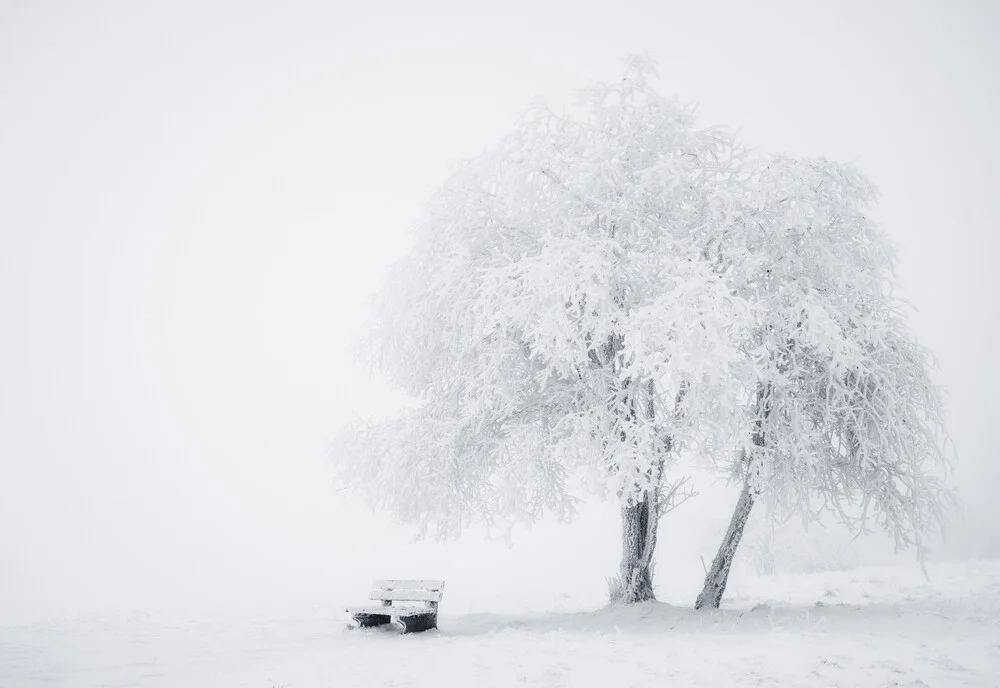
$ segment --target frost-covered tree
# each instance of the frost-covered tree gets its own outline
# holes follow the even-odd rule
[[[860,530],[873,518],[902,546],[915,545],[922,558],[928,532],[942,523],[943,416],[938,392],[928,377],[928,354],[911,339],[893,291],[893,251],[866,214],[875,192],[854,169],[818,160],[750,159],[725,131],[695,127],[691,110],[658,95],[646,82],[650,65],[634,59],[622,83],[589,87],[582,106],[563,115],[535,106],[497,148],[464,165],[436,192],[416,230],[414,249],[392,269],[382,292],[368,352],[375,368],[413,397],[409,410],[389,421],[356,426],[344,438],[342,472],[375,506],[440,537],[456,536],[466,524],[480,523],[491,529],[536,519],[545,511],[567,519],[585,491],[614,495],[621,505],[623,553],[612,599],[630,602],[653,598],[652,563],[660,517],[687,494],[673,466],[678,449],[684,446],[736,474],[744,485],[730,525],[695,606],[718,606],[747,517],[759,498],[779,517],[798,511],[807,522],[828,511]]]
[[[741,347],[755,321],[745,301],[704,253],[704,236],[723,220],[713,202],[734,180],[743,154],[723,130],[696,128],[691,110],[656,94],[645,81],[650,65],[634,59],[621,83],[588,88],[581,108],[559,115],[540,105],[530,110],[497,148],[462,166],[435,194],[417,227],[413,251],[392,269],[381,293],[369,351],[374,367],[414,398],[413,407],[390,421],[353,427],[342,448],[344,475],[376,507],[439,537],[456,536],[466,524],[480,523],[491,529],[536,519],[545,511],[567,519],[585,491],[613,495],[621,505],[623,549],[621,569],[612,589],[613,600],[631,602],[653,598],[652,561],[659,518],[684,496],[684,479],[671,473],[677,446],[727,444],[749,366]]]
[[[705,258],[713,261],[735,296],[754,304],[755,323],[742,347],[753,370],[747,381],[745,442],[731,468],[744,484],[730,524],[695,607],[718,607],[746,521],[756,500],[764,497],[775,516],[799,512],[807,523],[827,511],[862,532],[872,518],[895,539],[897,547],[914,546],[923,561],[927,534],[944,523],[942,505],[949,495],[940,480],[949,465],[943,452],[944,420],[939,392],[929,379],[929,353],[914,341],[903,319],[903,303],[894,296],[894,251],[867,214],[876,191],[855,169],[821,160],[798,160],[781,157],[759,162],[751,168],[739,189],[718,199],[729,217],[723,229],[705,235]]]

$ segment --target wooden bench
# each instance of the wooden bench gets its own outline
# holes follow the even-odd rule
[[[436,628],[438,607],[443,595],[444,580],[375,580],[368,599],[382,601],[380,606],[349,607],[346,611],[351,614],[358,627],[376,626],[390,623],[402,633],[421,631]]]

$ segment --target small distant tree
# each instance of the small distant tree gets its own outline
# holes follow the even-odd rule
[[[395,420],[352,427],[342,446],[344,477],[376,507],[443,538],[459,534],[465,524],[480,523],[491,529],[534,520],[547,511],[567,519],[585,491],[612,495],[621,505],[623,553],[620,570],[610,593],[615,602],[653,600],[653,556],[660,517],[689,495],[683,477],[671,474],[677,447],[687,443],[727,442],[747,365],[740,347],[754,321],[747,306],[712,263],[701,258],[703,233],[721,220],[711,202],[730,183],[743,153],[722,130],[696,128],[691,110],[656,94],[647,83],[649,64],[633,59],[621,83],[587,88],[581,109],[559,115],[542,106],[533,108],[497,148],[462,166],[435,194],[416,230],[414,250],[393,268],[382,290],[368,353],[376,369],[410,395],[415,403]]]
[[[851,527],[863,532],[873,518],[901,547],[914,546],[923,562],[928,534],[944,524],[943,504],[951,498],[941,481],[946,469],[944,416],[939,392],[929,378],[930,356],[913,339],[903,319],[903,304],[894,294],[894,251],[866,213],[876,194],[873,188],[855,169],[821,160],[798,160],[782,157],[759,162],[751,169],[740,196],[727,195],[731,222],[705,239],[706,257],[713,260],[735,295],[754,304],[755,323],[743,345],[748,364],[745,442],[731,468],[743,487],[727,531],[696,602],[697,607],[718,607],[745,524],[756,500],[765,498],[772,513],[779,517],[798,512],[806,523],[828,511]]]

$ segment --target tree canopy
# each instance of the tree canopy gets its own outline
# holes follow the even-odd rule
[[[726,129],[697,127],[692,108],[659,95],[648,83],[653,70],[647,61],[633,58],[620,83],[588,87],[578,108],[561,114],[536,104],[495,148],[461,166],[434,194],[415,230],[414,250],[391,269],[380,295],[367,353],[376,369],[409,394],[415,403],[392,421],[357,425],[342,439],[343,475],[378,508],[441,538],[457,534],[470,522],[501,528],[549,512],[566,519],[585,491],[615,496],[623,506],[624,586],[650,565],[658,518],[669,509],[685,477],[675,471],[676,456],[685,448],[744,481],[748,513],[756,494],[766,494],[774,512],[796,509],[808,517],[826,508],[857,526],[873,511],[900,543],[921,546],[927,530],[942,521],[943,416],[938,392],[928,377],[929,355],[912,340],[893,293],[893,248],[866,214],[876,192],[856,169],[830,162],[751,154]],[[653,596],[647,570],[646,592],[624,595],[630,601]]]

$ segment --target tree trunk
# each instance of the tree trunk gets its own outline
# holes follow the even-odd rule
[[[657,525],[656,503],[653,494],[647,492],[643,501],[631,506],[622,506],[622,555],[619,577],[612,583],[611,596],[613,603],[633,603],[655,599],[652,580],[652,557],[655,546]]]
[[[755,487],[751,485],[750,466],[746,465],[743,489],[731,519],[730,524],[711,567],[706,576],[703,588],[696,601],[695,608],[700,609],[704,607],[718,608],[728,580],[730,569],[756,497]],[[757,415],[752,440],[754,445],[761,448],[765,447],[766,439],[765,425],[772,409],[772,389],[769,384],[758,388],[756,401]]]
[[[619,577],[610,582],[610,597],[612,603],[633,603],[655,599],[652,580],[652,557],[655,546],[659,512],[658,494],[662,471],[662,464],[655,477],[655,489],[643,491],[642,500],[630,505],[623,505],[621,509],[622,521],[622,555]],[[635,420],[638,412],[633,381],[627,377],[621,383],[626,401],[624,407],[615,409],[629,420]],[[619,370],[621,363],[619,356],[623,346],[621,335],[611,335],[605,347],[604,365],[610,364],[613,372]],[[644,385],[647,396],[644,411],[647,421],[655,420],[654,383],[651,378]],[[620,441],[628,440],[623,431]]]
[[[754,491],[749,484],[745,482],[730,523],[729,527],[705,580],[703,588],[696,601],[695,608],[700,609],[704,607],[718,608],[727,583],[730,570],[736,551],[742,536],[755,499]]]

